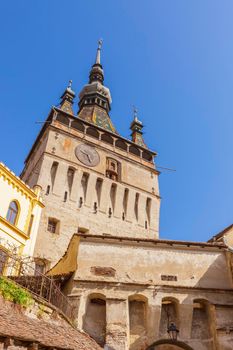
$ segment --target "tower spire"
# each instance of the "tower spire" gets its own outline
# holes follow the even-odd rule
[[[90,84],[94,82],[100,82],[102,85],[104,80],[104,75],[103,68],[101,64],[100,53],[102,48],[103,40],[101,39],[98,40],[98,45],[97,49],[96,58],[95,62],[92,67],[89,76],[89,82]]]
[[[84,86],[79,95],[80,100],[78,106],[79,104],[79,109],[78,116],[96,125],[116,133],[116,130],[111,121],[109,114],[111,107],[111,97],[110,90],[103,84],[104,78],[104,73],[103,68],[101,64],[101,52],[103,41],[101,38],[98,42],[98,44],[95,62],[92,66],[89,76],[89,83]]]

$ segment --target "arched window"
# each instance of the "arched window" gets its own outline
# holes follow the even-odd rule
[[[15,225],[16,223],[17,218],[19,210],[18,203],[17,205],[16,201],[12,201],[9,206],[6,218],[11,224]]]
[[[57,171],[58,167],[58,162],[54,161],[51,168],[50,172],[52,187],[53,189],[54,184]]]
[[[75,171],[75,169],[71,167],[69,167],[67,173],[67,179],[69,191],[70,194],[71,192],[73,183]]]
[[[92,127],[88,127],[86,133],[88,135],[92,136],[94,138],[99,139],[99,133],[96,129]]]
[[[82,176],[81,182],[82,190],[82,194],[83,196],[81,198],[84,198],[84,202],[86,199],[86,195],[88,183],[89,178],[89,174],[84,172]],[[83,199],[82,200],[81,202],[80,200],[80,204],[82,204]]]
[[[62,124],[69,125],[69,118],[62,114],[58,114],[56,118],[56,120],[62,123]]]
[[[138,213],[139,199],[139,193],[136,193],[135,197],[135,201],[134,210],[136,219],[138,222]]]
[[[122,215],[122,218],[124,221],[127,214],[128,198],[129,193],[129,189],[126,188],[124,192],[123,203],[123,214],[125,215]]]
[[[114,141],[112,137],[110,135],[106,134],[102,134],[101,136],[101,140],[112,145],[113,145]]]
[[[153,159],[152,155],[148,152],[147,151],[143,151],[142,154],[142,158],[151,162]]]
[[[103,179],[99,178],[97,178],[96,185],[96,192],[98,204],[98,206],[100,206],[101,192],[103,183]]]
[[[71,127],[76,129],[82,132],[84,132],[85,129],[84,126],[81,122],[77,120],[73,120],[71,123]]]
[[[140,150],[136,147],[133,145],[132,144],[129,148],[129,152],[135,155],[140,157]]]
[[[119,139],[118,139],[115,144],[116,146],[117,147],[123,150],[127,151],[127,144],[123,141]]]

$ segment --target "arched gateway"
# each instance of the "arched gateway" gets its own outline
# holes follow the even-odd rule
[[[191,347],[183,342],[179,341],[175,341],[168,339],[164,339],[162,340],[156,341],[156,342],[149,346],[146,350],[193,350]]]

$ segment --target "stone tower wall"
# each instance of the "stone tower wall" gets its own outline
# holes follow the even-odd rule
[[[94,137],[70,128],[55,120],[47,129],[44,134],[37,142],[36,146],[27,161],[22,177],[31,186],[38,184],[42,187],[42,191],[45,208],[43,212],[35,250],[34,254],[54,263],[63,255],[73,234],[79,231],[88,231],[95,234],[150,238],[158,238],[159,213],[160,201],[158,183],[158,173],[155,169],[153,163]],[[75,154],[75,148],[81,144],[85,144],[95,148],[99,154],[100,162],[94,167],[87,167],[79,161]],[[115,160],[119,166],[120,172],[118,182],[106,177],[106,167],[108,158]],[[56,233],[47,232],[49,218],[57,221],[57,228]],[[67,176],[69,169],[73,170],[73,177],[70,184]],[[51,170],[56,164],[56,171]],[[96,189],[99,182],[100,188]]]

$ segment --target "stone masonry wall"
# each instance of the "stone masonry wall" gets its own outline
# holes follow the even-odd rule
[[[60,130],[49,129],[38,147],[31,156],[33,163],[29,160],[23,173],[23,179],[33,185],[34,181],[42,187],[42,194],[45,206],[42,216],[37,242],[35,248],[35,255],[43,258],[51,262],[51,266],[63,255],[73,234],[79,230],[84,230],[94,234],[105,234],[123,236],[158,238],[159,213],[160,201],[158,185],[158,172],[153,168],[153,164],[136,157],[95,139],[90,136],[75,132],[67,134],[59,125]],[[88,143],[98,151],[100,158],[100,163],[95,167],[87,167],[80,162],[75,155],[75,148],[81,143]],[[113,181],[105,176],[107,157],[111,157],[121,164],[121,181]],[[53,235],[47,230],[49,217],[59,221],[59,229]],[[71,188],[68,182],[67,173],[70,166],[75,171]],[[51,177],[51,169],[54,162],[59,163],[53,184]],[[85,173],[88,178],[84,191],[82,178]],[[96,186],[100,179],[102,183],[99,194]],[[114,195],[110,194],[113,183],[115,187]],[[127,198],[124,197],[127,189]]]

